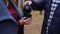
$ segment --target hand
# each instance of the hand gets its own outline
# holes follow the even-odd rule
[[[31,24],[32,20],[32,18],[25,19],[27,18],[25,17],[20,20],[20,24],[24,24],[27,25]]]
[[[26,4],[31,5],[32,3],[32,1],[27,1],[23,4],[26,5]]]

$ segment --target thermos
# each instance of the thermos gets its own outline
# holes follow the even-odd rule
[[[33,16],[31,14],[32,9],[30,5],[26,4],[23,8],[23,16],[28,18]]]

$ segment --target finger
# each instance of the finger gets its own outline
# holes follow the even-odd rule
[[[23,24],[28,25],[32,23],[30,22],[27,22]]]
[[[29,19],[24,20],[24,22],[27,22],[31,20],[32,22],[32,18],[27,18]]]
[[[30,5],[33,3],[31,1],[27,1],[26,0],[25,5],[28,3]]]
[[[32,20],[29,20],[24,23],[26,24],[31,24]]]
[[[30,5],[33,3],[30,1],[29,4]]]
[[[27,20],[28,21],[33,19],[31,18],[29,18],[25,20]]]
[[[26,18],[27,17],[23,17],[22,20],[25,20]]]
[[[26,22],[29,24],[31,24],[32,20],[30,20]]]
[[[25,24],[27,24],[31,22],[33,20],[30,18],[26,19],[25,21],[24,18],[22,22]]]
[[[28,2],[27,0],[25,3],[25,6]]]
[[[31,21],[29,21],[25,24],[31,24]]]

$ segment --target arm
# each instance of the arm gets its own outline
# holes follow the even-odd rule
[[[44,10],[45,1],[43,0],[38,0],[34,1],[36,0],[31,0],[32,2],[31,7],[32,5],[32,9],[40,10]]]

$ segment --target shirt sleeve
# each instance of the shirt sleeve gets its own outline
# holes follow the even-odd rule
[[[31,4],[32,9],[40,10],[44,10],[45,2],[44,0],[38,0],[34,1],[36,0],[31,0],[32,2],[32,6]]]

